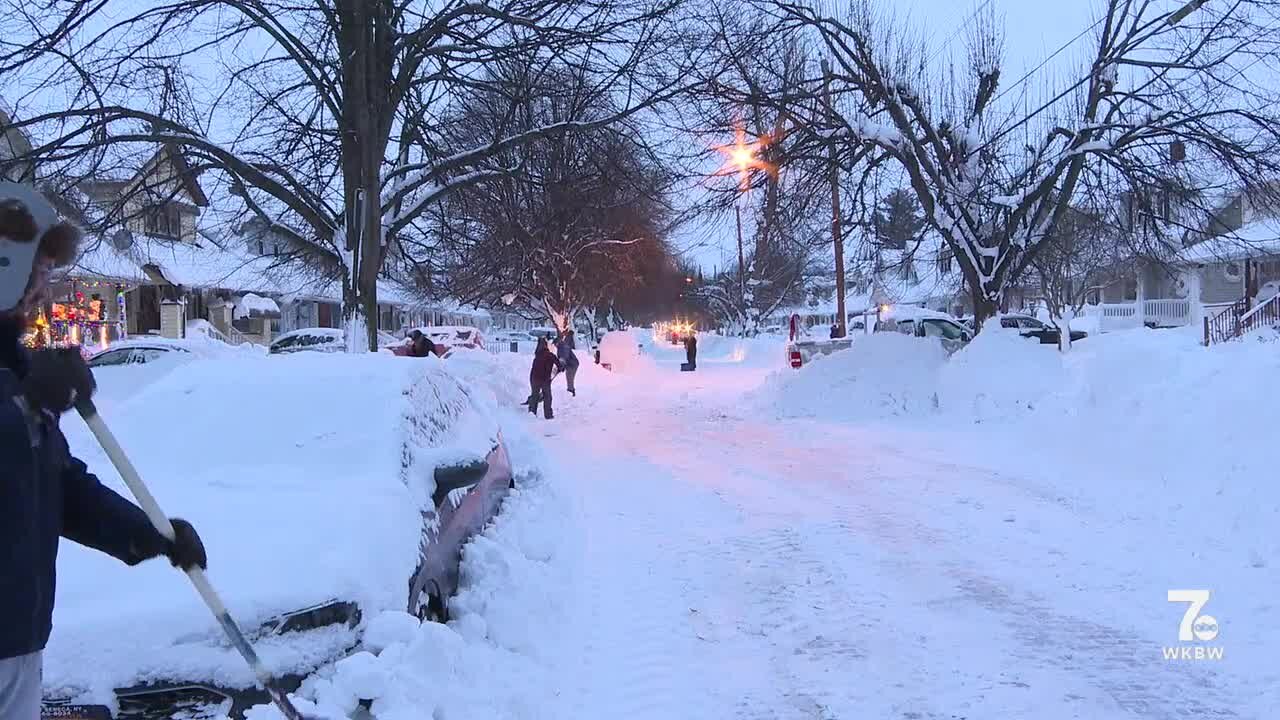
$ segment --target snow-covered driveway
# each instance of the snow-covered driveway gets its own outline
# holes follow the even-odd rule
[[[560,400],[556,422],[538,422],[567,495],[576,497],[580,536],[561,597],[576,618],[571,628],[559,628],[555,664],[565,675],[555,694],[568,706],[550,716],[640,718],[1255,718],[1280,705],[1274,674],[1246,663],[1166,661],[1160,648],[1174,645],[1184,605],[1167,603],[1165,590],[1179,586],[1153,558],[1169,538],[1137,538],[1141,533],[1093,507],[1062,497],[1031,480],[950,461],[937,451],[914,446],[914,436],[869,426],[753,417],[741,401],[743,392],[762,379],[764,371],[706,362],[694,375],[665,370],[660,378],[602,391],[580,380],[580,398]]]

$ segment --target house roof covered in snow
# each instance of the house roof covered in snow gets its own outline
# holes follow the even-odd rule
[[[1268,218],[1248,223],[1238,230],[1208,239],[1182,249],[1176,256],[1176,262],[1188,264],[1205,264],[1235,261],[1258,256],[1280,254],[1280,219]]]

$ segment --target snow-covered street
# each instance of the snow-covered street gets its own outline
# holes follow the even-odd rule
[[[1232,633],[1224,662],[1166,661],[1161,647],[1174,645],[1184,605],[1167,603],[1166,590],[1205,578],[1173,576],[1159,554],[1177,555],[1176,525],[1164,537],[1144,537],[1111,515],[1048,490],[1036,479],[955,461],[917,444],[921,436],[870,425],[767,418],[744,410],[743,394],[765,378],[766,370],[708,361],[694,374],[679,374],[670,362],[658,364],[662,384],[617,382],[563,401],[555,423],[538,422],[565,496],[574,498],[574,520],[524,517],[518,500],[514,520],[549,523],[570,536],[556,564],[563,572],[554,605],[565,604],[571,627],[535,628],[562,708],[545,717],[696,718],[1091,718],[1260,717],[1280,703],[1273,674],[1246,660],[1247,632]]]

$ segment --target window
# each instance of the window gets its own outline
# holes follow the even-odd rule
[[[898,322],[898,332],[908,335],[915,335],[915,324],[913,320],[906,320]]]
[[[260,256],[265,254],[265,244],[261,239],[257,243],[257,252]]]
[[[952,254],[948,251],[942,251],[938,257],[938,270],[940,274],[945,274],[951,272],[952,266]]]
[[[1124,300],[1129,301],[1136,301],[1137,297],[1138,286],[1136,277],[1125,278],[1123,285]]]
[[[181,239],[182,233],[182,224],[181,215],[176,206],[170,205],[149,206],[144,212],[145,232],[150,235],[172,239]]]
[[[1263,283],[1274,280],[1280,280],[1280,259],[1269,259],[1258,262],[1259,274],[1259,281]]]
[[[1238,263],[1226,263],[1223,267],[1224,274],[1228,279],[1235,280],[1239,280],[1242,275],[1241,265]]]
[[[963,338],[963,332],[959,326],[944,320],[931,319],[925,320],[921,324],[925,337],[938,337],[950,340],[958,340]]]
[[[122,348],[105,352],[91,359],[88,364],[91,368],[120,365],[128,363],[132,355],[133,350],[130,348]]]

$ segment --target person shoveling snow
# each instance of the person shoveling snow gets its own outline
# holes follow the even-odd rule
[[[59,416],[93,394],[95,380],[76,348],[50,349],[29,353],[20,343],[28,316],[45,296],[51,271],[75,259],[80,230],[58,218],[56,211],[32,187],[0,182],[0,465],[0,547],[7,548],[0,562],[4,590],[0,597],[0,616],[7,618],[0,634],[0,717],[4,720],[37,720],[41,710],[42,653],[51,634],[57,548],[60,536],[101,551],[132,565],[163,555],[182,570],[207,566],[206,554],[198,534],[188,522],[173,518],[174,540],[162,535],[138,506],[101,484],[82,462],[71,455],[59,426]]]

